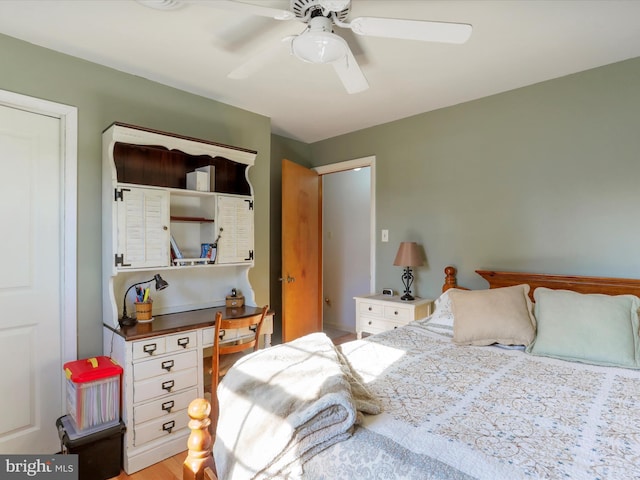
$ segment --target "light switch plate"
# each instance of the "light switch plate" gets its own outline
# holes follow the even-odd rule
[[[389,230],[385,229],[384,228],[381,232],[381,241],[384,242],[388,242],[389,240]]]

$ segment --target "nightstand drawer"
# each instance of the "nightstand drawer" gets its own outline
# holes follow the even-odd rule
[[[385,319],[396,320],[405,322],[414,320],[413,315],[413,309],[408,308],[404,307],[394,306],[384,306],[384,315]]]
[[[384,311],[383,306],[379,304],[370,303],[366,302],[359,302],[360,307],[359,308],[359,313],[362,314],[369,315],[382,316]]]
[[[197,367],[197,352],[195,350],[182,354],[167,355],[159,358],[155,358],[147,361],[141,361],[134,364],[133,368],[134,374],[134,378],[138,381],[173,372],[186,369],[192,367]]]
[[[190,402],[194,399],[198,397],[197,389],[193,388],[162,399],[153,401],[134,407],[134,423],[137,425],[159,417],[165,417],[182,410],[186,410]]]
[[[361,297],[354,297],[356,304],[356,333],[358,339],[362,338],[362,332],[374,333],[378,333],[400,327],[420,318],[425,317],[431,311],[432,300],[417,298],[411,301],[402,301],[400,296],[377,295],[370,295]]]
[[[372,333],[378,333],[396,328],[397,328],[403,324],[398,323],[385,319],[377,317],[372,317],[362,316],[361,321],[362,329],[367,332]]]
[[[160,376],[145,380],[134,382],[134,389],[133,402],[137,403],[148,400],[182,390],[189,387],[196,386],[198,382],[197,366],[186,370],[177,371],[177,372]]]

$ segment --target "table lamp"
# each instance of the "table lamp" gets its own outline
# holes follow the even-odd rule
[[[169,285],[158,273],[154,277],[146,281],[139,282],[132,285],[126,290],[123,301],[123,311],[121,319],[119,321],[120,327],[127,326],[132,326],[137,323],[137,319],[129,317],[127,313],[126,300],[128,294],[131,289],[135,287],[155,280],[155,288],[157,292],[164,289]]]
[[[404,294],[400,299],[404,301],[411,301],[415,299],[411,294],[411,288],[414,278],[412,271],[412,267],[422,266],[424,263],[422,254],[416,242],[401,242],[394,262],[394,266],[401,266],[405,268],[402,276],[402,280],[405,288]]]

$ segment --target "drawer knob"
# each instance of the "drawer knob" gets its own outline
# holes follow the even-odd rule
[[[370,305],[368,308],[369,311],[372,311],[372,307]]]
[[[170,413],[175,404],[173,400],[172,400],[162,404],[162,410],[168,412],[166,413]]]
[[[171,391],[174,386],[175,382],[172,380],[161,383],[163,384],[162,385],[162,389],[166,390],[167,392],[171,392]]]
[[[398,311],[394,311],[394,315],[398,315]]]
[[[371,320],[367,323],[370,325],[372,325],[372,321]]]
[[[189,337],[185,337],[178,339],[177,342],[178,345],[181,346],[186,349],[189,343]]]
[[[151,355],[156,351],[157,347],[158,346],[154,343],[150,344],[148,344],[143,346],[143,351],[148,354]]]
[[[166,432],[171,433],[172,430],[175,426],[175,421],[169,421],[171,422],[166,422],[162,427],[163,431],[168,431]]]
[[[162,361],[161,367],[168,372],[173,368],[174,364],[174,360],[168,360],[163,362]]]

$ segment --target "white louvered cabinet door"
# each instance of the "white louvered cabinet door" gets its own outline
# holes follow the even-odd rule
[[[164,266],[169,265],[169,245],[170,241],[169,222],[169,193],[164,190],[125,186],[119,186],[116,190],[114,197],[117,213],[117,245],[114,257],[115,265],[119,268],[140,268]]]
[[[216,218],[219,235],[217,257],[216,263],[222,264],[231,263],[253,262],[254,256],[254,219],[253,198],[241,196],[219,195],[217,199]]]

